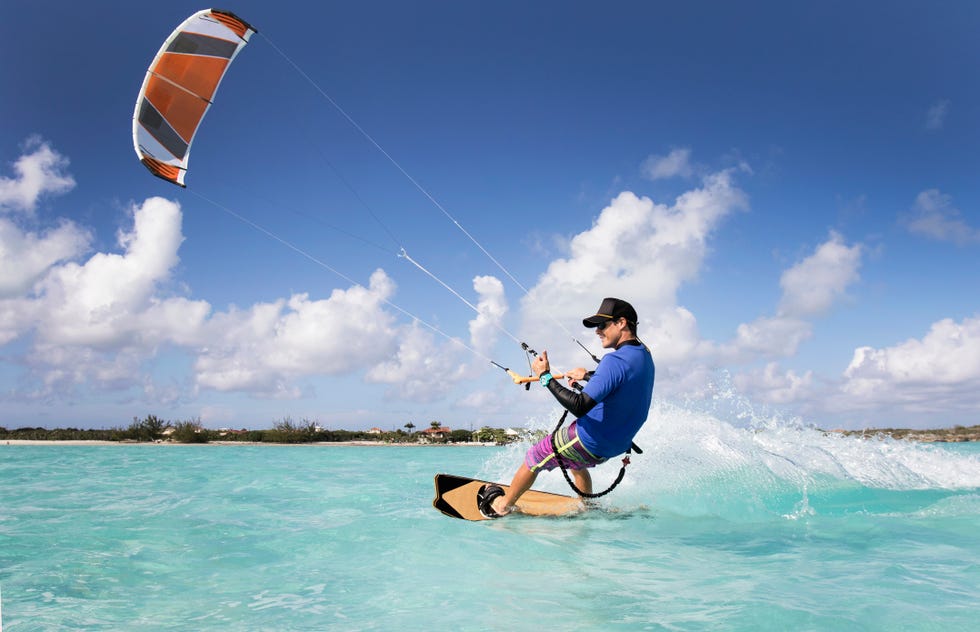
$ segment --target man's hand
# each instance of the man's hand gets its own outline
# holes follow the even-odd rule
[[[536,377],[541,377],[539,376],[546,372],[550,372],[550,365],[546,350],[540,352],[542,353],[533,359],[531,367],[532,371]]]
[[[587,374],[587,370],[584,368],[578,367],[564,372],[564,376],[569,382],[570,386],[574,387],[577,383],[585,378]]]

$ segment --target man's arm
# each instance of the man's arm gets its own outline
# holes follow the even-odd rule
[[[558,380],[551,379],[548,383],[547,388],[554,396],[560,404],[577,418],[583,416],[595,407],[596,403],[590,396],[583,392],[576,391],[563,387]]]
[[[596,405],[596,401],[583,392],[576,392],[561,386],[558,380],[550,378],[550,365],[546,350],[533,360],[531,368],[535,375],[542,379],[546,386],[564,408],[577,417],[584,415]],[[585,377],[586,371],[582,369],[574,369],[567,373],[571,377],[581,379]]]

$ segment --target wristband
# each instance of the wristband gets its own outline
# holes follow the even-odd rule
[[[549,370],[540,375],[539,380],[542,386],[547,387],[549,383],[553,378],[553,377]]]

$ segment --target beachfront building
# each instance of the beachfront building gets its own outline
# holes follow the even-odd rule
[[[443,426],[431,427],[417,433],[419,443],[430,443],[434,441],[445,441],[451,433],[451,429]]]

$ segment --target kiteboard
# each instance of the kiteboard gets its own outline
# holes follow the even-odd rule
[[[436,494],[432,505],[447,516],[472,521],[490,520],[480,512],[478,505],[478,496],[482,488],[487,485],[497,485],[506,491],[510,486],[499,483],[492,483],[476,479],[447,474],[436,474],[434,481]],[[582,512],[586,508],[579,498],[535,490],[529,490],[523,494],[517,502],[517,512],[524,515],[537,516],[561,516]]]

